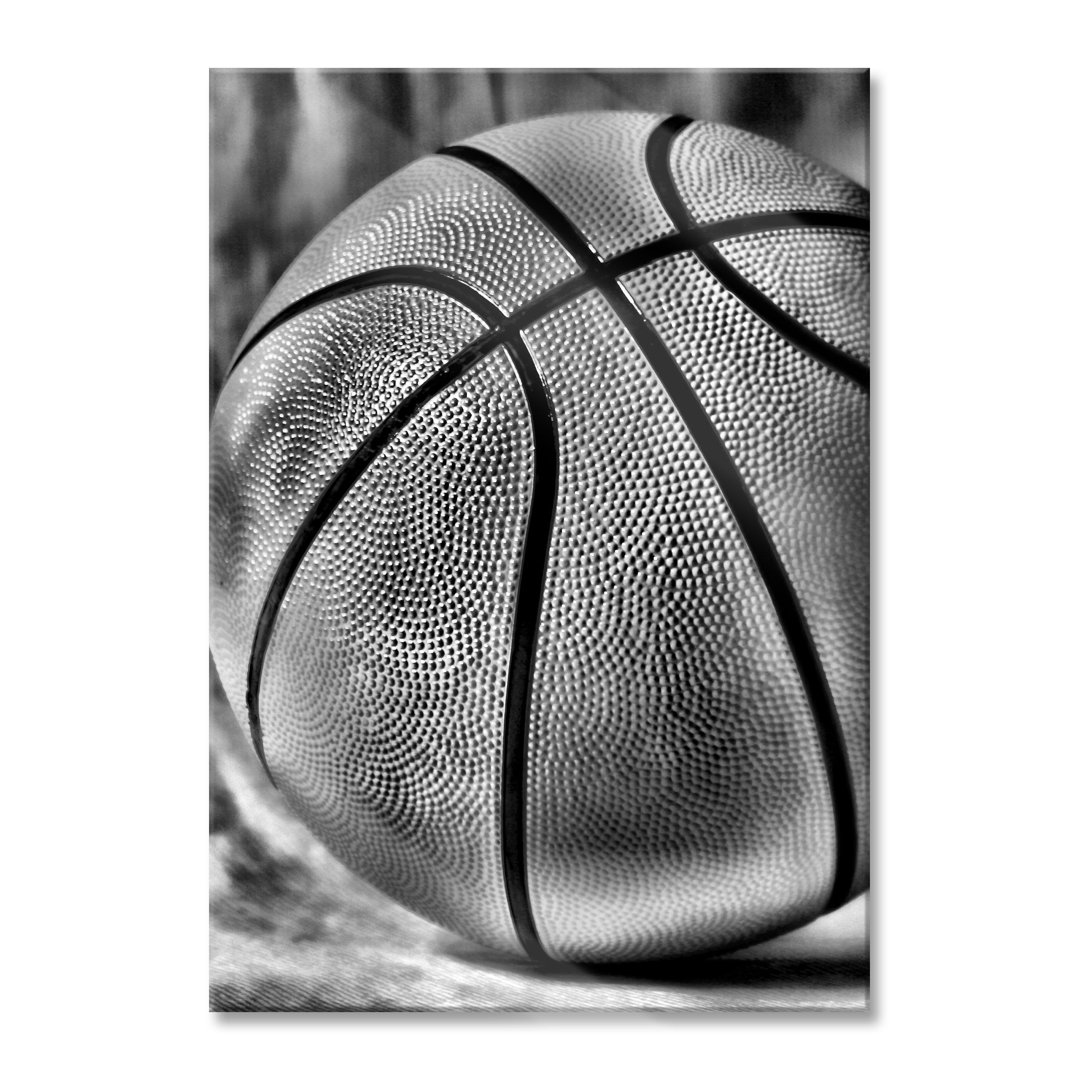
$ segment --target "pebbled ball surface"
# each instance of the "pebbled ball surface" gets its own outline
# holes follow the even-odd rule
[[[551,550],[530,734],[530,856],[541,937],[557,957],[591,961],[643,959],[724,946],[817,913],[829,889],[827,867],[819,854],[832,845],[832,815],[814,726],[776,616],[719,491],[651,370],[603,299],[587,297],[543,322],[527,336],[548,376],[560,426],[564,473]]]
[[[510,644],[514,575],[507,571],[519,562],[531,480],[531,442],[514,375],[504,354],[497,353],[423,410],[364,475],[324,527],[293,583],[267,659],[262,695],[265,747],[270,770],[286,797],[339,857],[388,894],[405,897],[414,910],[484,944],[512,949],[514,938],[506,912],[496,813],[502,744],[502,690]]]
[[[245,684],[251,644],[264,596],[288,545],[317,496],[349,456],[397,403],[483,328],[480,320],[439,294],[409,286],[386,286],[324,305],[291,320],[255,347],[225,386],[217,405],[211,428],[210,550],[211,636],[215,661],[237,716],[246,717]]]
[[[452,158],[428,157],[403,169],[346,209],[313,240],[288,269],[261,306],[241,344],[241,349],[255,330],[294,301],[348,277],[394,265],[413,265],[439,270],[464,279],[506,311],[512,311],[576,271],[576,264],[534,217],[494,181]]]
[[[671,223],[649,181],[641,148],[657,119],[648,113],[621,113],[617,124],[600,112],[528,120],[528,135],[523,139],[524,125],[498,129],[464,141],[497,156],[525,176],[564,212],[604,259],[653,241],[671,231]],[[575,161],[575,168],[566,168],[567,161]]]
[[[802,229],[732,238],[715,244],[720,255],[763,293],[814,333],[864,363],[869,365],[869,237],[864,233]]]
[[[414,911],[475,941],[520,955],[503,826],[505,802],[521,789],[527,898],[540,947],[552,959],[605,964],[728,950],[813,920],[830,897],[838,842],[822,740],[785,627],[733,512],[675,404],[605,292],[602,262],[676,232],[646,168],[645,145],[664,117],[599,112],[527,121],[469,139],[531,183],[588,238],[598,264],[579,266],[533,205],[469,162],[426,157],[386,180],[335,219],[286,272],[250,326],[213,418],[211,434],[211,645],[231,706],[245,724],[254,633],[272,580],[312,507],[354,454],[389,420],[393,434],[318,526],[283,595],[262,664],[258,718],[267,768],[291,807],[346,865]],[[664,345],[732,459],[801,609],[833,700],[854,789],[858,834],[853,895],[868,885],[869,406],[866,390],[788,343],[725,289],[692,250],[640,262],[618,284]],[[678,196],[699,225],[779,211],[866,213],[866,192],[837,173],[768,141],[721,125],[691,123],[672,138],[668,161]],[[819,336],[868,365],[868,238],[854,228],[810,227],[749,231],[714,246],[747,283]],[[269,320],[320,289],[393,266],[445,275],[520,327],[524,361],[497,342],[472,353],[489,322],[433,285],[373,285],[299,312],[244,351]],[[545,563],[527,548],[527,529],[543,518],[541,477],[554,483]],[[451,360],[469,358],[452,381],[407,415],[401,405]],[[536,579],[540,593],[533,638],[518,636],[523,590]],[[524,712],[507,711],[508,689],[525,656],[532,658]],[[511,730],[525,732],[521,773],[506,763]],[[536,435],[541,420],[553,430],[553,455]]]
[[[865,399],[845,379],[802,355],[749,313],[719,285],[692,254],[665,260],[628,277],[628,289],[664,338],[719,431],[753,497],[796,592],[824,666],[856,777],[868,777],[869,641],[869,419]],[[865,831],[861,838],[856,878],[865,888],[868,856]],[[868,812],[866,784],[858,784],[855,791],[862,819]],[[674,293],[681,298],[677,304],[666,299]]]
[[[811,210],[865,214],[868,210],[868,192],[824,165],[762,137],[725,125],[700,123],[685,130],[672,147],[671,166],[676,185],[693,218],[702,223],[755,213]]]

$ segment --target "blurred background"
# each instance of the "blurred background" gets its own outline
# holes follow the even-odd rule
[[[212,409],[234,350],[257,307],[293,258],[335,215],[385,177],[424,154],[493,126],[538,115],[597,109],[646,110],[729,123],[798,149],[867,185],[869,82],[866,70],[649,70],[211,70],[210,75],[210,405]],[[211,1008],[218,1010],[343,1010],[861,1008],[867,1001],[868,966],[864,898],[798,932],[720,960],[651,967],[649,972],[540,974],[528,964],[485,952],[405,912],[344,870],[290,813],[259,767],[225,699],[211,662]]]

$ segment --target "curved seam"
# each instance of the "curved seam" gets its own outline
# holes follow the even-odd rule
[[[428,402],[497,346],[496,335],[489,329],[460,350],[404,398],[368,435],[333,476],[311,506],[279,561],[261,607],[249,658],[246,701],[253,745],[267,775],[275,782],[264,752],[259,709],[259,698],[263,667],[279,611],[296,572],[326,522],[369,466],[392,439]],[[457,296],[473,314],[489,324],[503,318],[503,312],[491,302],[462,283],[456,283]]]
[[[449,272],[416,266],[399,266],[361,273],[297,299],[268,321],[238,352],[229,374],[261,340],[294,317],[321,304],[383,284],[417,284],[458,300],[489,323],[489,329],[458,353],[406,399],[366,439],[334,477],[312,507],[287,550],[263,605],[249,669],[248,703],[255,749],[273,783],[263,749],[257,707],[261,669],[276,615],[293,575],[326,520],[370,463],[395,435],[425,404],[498,346],[506,345],[520,376],[523,368],[513,346],[520,345],[527,358],[526,366],[541,388],[548,421],[539,420],[527,393],[535,444],[537,429],[550,422],[552,444],[557,452],[553,410],[542,380],[519,336],[521,329],[595,286],[608,300],[636,307],[615,277],[657,260],[729,236],[784,229],[813,227],[866,230],[866,218],[829,211],[747,215],[689,229],[657,239],[603,262],[588,242],[553,204],[548,204],[555,217],[537,214],[550,227],[551,219],[563,223],[560,238],[583,268],[583,274],[565,280],[507,316],[479,292]],[[483,151],[458,155],[459,147],[446,150],[482,169]],[[538,578],[542,581],[553,518],[553,500]],[[490,158],[504,173],[504,187],[518,175],[496,159]],[[516,684],[528,688],[535,642],[526,650],[530,658],[527,680]],[[293,566],[285,581],[279,581],[289,563]],[[557,457],[553,459],[552,479],[557,475]],[[255,665],[260,636],[262,657]],[[619,317],[634,336],[624,313]],[[524,550],[518,589],[525,569]],[[638,311],[646,328],[653,329]],[[511,679],[508,674],[508,710]]]
[[[768,592],[791,651],[816,724],[831,793],[836,833],[836,851],[833,883],[826,909],[839,906],[850,890],[854,874],[855,812],[849,765],[831,694],[794,590],[745,482],[699,398],[651,323],[638,308],[621,282],[607,275],[596,251],[561,210],[525,177],[483,150],[461,147],[446,149],[491,175],[519,198],[575,256],[586,278],[604,296],[645,357],[668,394],[717,483]],[[690,121],[675,116],[657,128],[667,140]]]
[[[421,286],[457,301],[477,315],[472,306],[478,298],[491,310],[497,312],[496,321],[500,321],[503,314],[491,298],[484,296],[477,288],[450,272],[417,265],[403,264],[362,272],[340,280],[306,294],[287,305],[269,319],[239,347],[226,375],[226,381],[238,365],[258,344],[274,331],[306,311],[344,297],[383,286],[392,284]]]
[[[780,307],[739,273],[713,246],[696,248],[695,254],[699,260],[730,293],[786,341],[807,356],[849,380],[863,391],[868,391],[870,383],[870,367],[816,334]]]
[[[812,359],[850,380],[865,392],[870,387],[870,367],[806,327],[742,275],[709,243],[695,246],[695,254],[704,267],[738,300],[790,344]],[[651,134],[646,146],[646,166],[653,188],[665,211],[680,233],[698,227],[679,191],[672,172],[670,152],[676,135],[694,121],[684,116],[673,116],[661,123]]]
[[[540,941],[528,888],[527,805],[527,753],[529,712],[548,557],[555,514],[558,483],[558,441],[555,411],[542,375],[520,335],[515,333],[507,347],[520,379],[529,412],[533,445],[533,481],[527,522],[520,560],[504,711],[500,815],[504,880],[511,919],[519,940],[530,959],[541,963],[550,959]]]
[[[720,490],[767,591],[793,659],[817,728],[830,792],[836,832],[836,860],[833,883],[826,910],[838,905],[850,890],[854,874],[855,826],[856,814],[845,745],[829,687],[794,588],[744,479],[701,401],[658,333],[620,283],[623,293],[612,305],[669,395]]]
[[[483,335],[461,350],[402,400],[392,413],[376,426],[333,476],[309,509],[281,558],[264,599],[257,622],[249,659],[246,698],[252,742],[265,771],[276,786],[264,752],[259,704],[263,667],[270,645],[278,614],[296,572],[326,522],[344,499],[360,477],[399,431],[430,401],[494,348],[487,335]]]
[[[857,853],[857,815],[850,764],[843,731],[822,662],[794,586],[734,462],[717,436],[717,445],[724,457],[716,465],[729,479],[734,496],[748,504],[742,514],[734,513],[768,590],[794,658],[817,727],[833,809],[836,851],[833,884],[824,910],[831,911],[846,901],[853,885]],[[670,154],[675,135],[691,122],[686,117],[672,117],[660,124],[650,136],[646,152],[649,173],[659,198],[678,227],[691,222],[676,188],[670,166]],[[696,394],[692,402],[702,410],[697,423],[707,422],[710,430],[715,430]],[[667,352],[658,335],[655,345]],[[673,369],[685,379],[672,358]]]
[[[500,776],[503,878],[512,920],[521,945],[534,961],[548,959],[540,944],[526,886],[524,757],[527,735],[527,703],[531,690],[536,639],[549,541],[553,525],[558,472],[557,439],[554,411],[541,375],[518,332],[507,328],[504,314],[479,294],[467,295],[460,285],[455,296],[488,323],[503,320],[502,332],[489,330],[463,349],[411,393],[370,434],[337,472],[314,502],[278,564],[260,612],[249,660],[247,702],[252,741],[264,770],[276,787],[265,753],[259,705],[262,676],[280,610],[297,572],[325,524],[382,450],[427,403],[500,345],[505,345],[519,380],[529,415],[533,446],[533,483],[518,576],[504,706],[503,757]]]
[[[594,279],[580,274],[562,281],[519,308],[496,328],[510,331],[524,328],[566,301],[576,298],[595,286],[595,277],[613,278],[632,272],[660,259],[732,237],[801,228],[867,231],[868,221],[860,216],[828,211],[806,211],[746,215],[731,218],[660,237],[598,264]],[[273,316],[239,347],[225,376],[226,382],[256,346],[272,333],[299,315],[324,304],[388,284],[417,285],[454,299],[460,299],[463,291],[474,287],[450,272],[415,265],[403,264],[352,275],[299,297]]]

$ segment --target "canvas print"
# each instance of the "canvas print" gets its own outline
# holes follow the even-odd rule
[[[211,71],[210,635],[211,655],[211,1010],[223,1011],[861,1010],[869,1005],[870,545],[868,75],[864,70],[751,71]]]

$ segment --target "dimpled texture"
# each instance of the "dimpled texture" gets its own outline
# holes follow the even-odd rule
[[[609,258],[675,231],[649,181],[645,163],[645,143],[658,118],[645,113],[621,113],[615,125],[606,114],[584,113],[543,118],[486,133],[464,143],[489,152],[515,169],[542,191],[578,228],[602,258]],[[568,160],[578,164],[573,170],[564,166]]]
[[[258,615],[271,580],[289,544],[318,494],[351,454],[398,403],[483,329],[482,322],[451,299],[414,286],[385,286],[323,305],[292,319],[257,345],[228,381],[217,404],[211,429],[210,471],[211,645],[222,683],[236,716],[246,718],[247,667]]]
[[[775,613],[717,487],[648,365],[605,302],[590,296],[547,319],[526,335],[549,382],[559,422],[562,476],[541,622],[529,747],[530,882],[541,940],[553,956],[593,962],[645,959],[724,946],[804,921],[819,911],[830,888],[833,829],[831,803],[812,716]]]
[[[472,938],[505,950],[515,942],[503,891],[498,816],[504,685],[512,630],[513,594],[531,488],[532,437],[516,376],[501,350],[425,407],[372,464],[326,524],[295,575],[267,657],[260,705],[268,765],[282,792],[333,851],[361,875],[417,912]]]
[[[842,230],[813,230],[805,229],[737,237],[715,244],[717,252],[756,288],[808,329],[864,364],[869,364],[870,344],[869,301],[869,236],[865,233]]]
[[[578,270],[575,263],[527,210],[494,181],[461,162],[445,157],[426,157],[394,174],[336,217],[295,260],[261,306],[241,344],[286,307],[310,293],[354,275],[391,266],[418,266],[443,271],[460,278],[506,311],[512,311]]]
[[[853,382],[804,356],[751,314],[721,286],[695,256],[687,254],[657,263],[626,277],[627,286],[643,312],[657,328],[709,414],[751,494],[792,583],[819,654],[842,728],[854,780],[860,830],[855,891],[866,887],[868,851],[869,568],[869,398]]]
[[[261,308],[244,341],[294,302],[366,271],[413,264],[458,277],[517,319],[530,356],[483,353],[412,415],[400,404],[486,330],[484,322],[429,287],[383,285],[297,313],[238,360],[212,421],[212,647],[232,706],[246,720],[246,678],[258,614],[288,546],[328,483],[380,424],[396,431],[322,523],[290,582],[269,635],[258,704],[269,771],[292,807],[347,865],[416,912],[489,946],[522,954],[504,883],[503,803],[523,791],[526,893],[541,946],[554,958],[578,962],[636,961],[731,949],[811,920],[828,902],[836,860],[835,819],[821,739],[784,626],[716,481],[645,355],[604,298],[527,204],[472,164],[440,156],[406,167],[349,208],[302,253]],[[854,892],[867,884],[868,678],[868,394],[782,339],[725,290],[694,254],[686,252],[628,271],[622,281],[714,422],[791,581],[835,702],[854,782],[859,834]],[[530,121],[469,140],[534,182],[607,259],[675,231],[645,173],[645,143],[663,117],[598,113]],[[693,123],[674,135],[669,158],[674,185],[698,224],[785,210],[866,214],[866,193],[845,178],[771,142],[721,125]],[[866,240],[851,229],[783,229],[726,239],[714,248],[756,288],[814,332],[867,363]],[[530,638],[515,638],[519,585],[540,586],[534,664],[525,714],[507,714]],[[555,481],[547,562],[523,560],[532,495]],[[558,457],[533,459],[532,434],[552,424]],[[524,772],[503,776],[503,753],[523,731]],[[529,304],[572,277],[578,290],[529,315]],[[533,362],[547,391],[518,379]],[[536,405],[546,391],[552,415],[541,423]]]
[[[761,137],[726,125],[697,123],[684,130],[674,142],[671,155],[671,174],[691,215],[701,224],[747,214],[793,211],[822,211],[867,214],[868,193],[848,178],[800,154]]]

